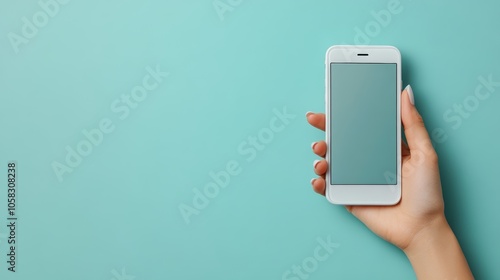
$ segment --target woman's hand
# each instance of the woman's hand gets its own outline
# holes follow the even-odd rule
[[[423,122],[422,118],[415,107],[412,89],[409,85],[403,92],[401,98],[401,114],[404,130],[408,144],[402,142],[402,198],[399,204],[391,206],[345,206],[348,210],[376,234],[405,251],[412,261],[411,253],[422,254],[415,247],[421,247],[430,239],[438,239],[445,238],[450,239],[449,233],[451,233],[452,240],[456,240],[446,220],[444,213],[444,208],[437,156]],[[312,144],[313,152],[324,159],[314,162],[314,171],[319,177],[311,181],[314,191],[320,194],[325,195],[325,176],[328,166],[325,157],[327,149],[326,141],[319,141]],[[315,127],[325,131],[325,114],[307,113],[307,121]],[[469,277],[464,279],[472,278],[467,263],[458,245],[459,252],[463,259],[459,264],[465,267],[468,274],[461,274]],[[417,276],[428,277],[443,274],[426,274],[424,269],[420,275],[412,260]],[[448,278],[451,274],[445,274]]]

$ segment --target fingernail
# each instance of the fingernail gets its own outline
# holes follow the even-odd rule
[[[314,151],[314,148],[317,143],[318,142],[313,142],[311,145],[311,147]]]
[[[314,177],[313,180],[312,178],[310,182],[312,186],[313,184],[314,186],[314,183],[316,179]]]
[[[313,163],[313,167],[316,168],[316,165],[321,161],[319,160],[315,160]]]
[[[415,104],[413,91],[412,90],[411,85],[408,84],[406,88],[404,89],[406,90],[410,101],[413,106]]]
[[[310,111],[309,111],[307,112],[306,113],[306,117],[307,117],[312,114],[314,113]]]

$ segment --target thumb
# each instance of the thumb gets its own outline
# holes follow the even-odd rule
[[[403,91],[401,97],[401,116],[405,134],[408,144],[410,151],[417,151],[429,152],[431,148],[433,152],[432,144],[422,118],[416,108],[414,104],[414,97],[412,89],[409,84]]]

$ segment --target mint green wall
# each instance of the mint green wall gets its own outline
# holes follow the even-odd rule
[[[402,52],[404,85],[412,83],[417,107],[422,113],[439,153],[447,215],[478,279],[499,279],[500,191],[498,180],[499,163],[500,47],[498,1],[265,1],[261,0],[149,1],[59,1],[42,8],[37,1],[3,1],[0,5],[0,129],[0,225],[0,279],[49,279],[53,280],[116,279],[154,280],[167,279],[301,279],[291,273],[292,265],[306,265],[308,279],[415,279],[414,273],[404,254],[373,234],[341,207],[332,205],[311,191],[309,182],[313,175],[310,142],[324,138],[324,134],[308,126],[303,115],[307,111],[324,111],[324,54],[329,45],[345,43],[385,44],[397,46]],[[7,164],[11,159],[18,163],[16,274],[7,271]]]

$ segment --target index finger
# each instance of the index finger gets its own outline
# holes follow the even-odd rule
[[[325,114],[321,113],[317,113],[310,112],[306,113],[306,115],[307,121],[313,126],[324,131],[325,129]]]

